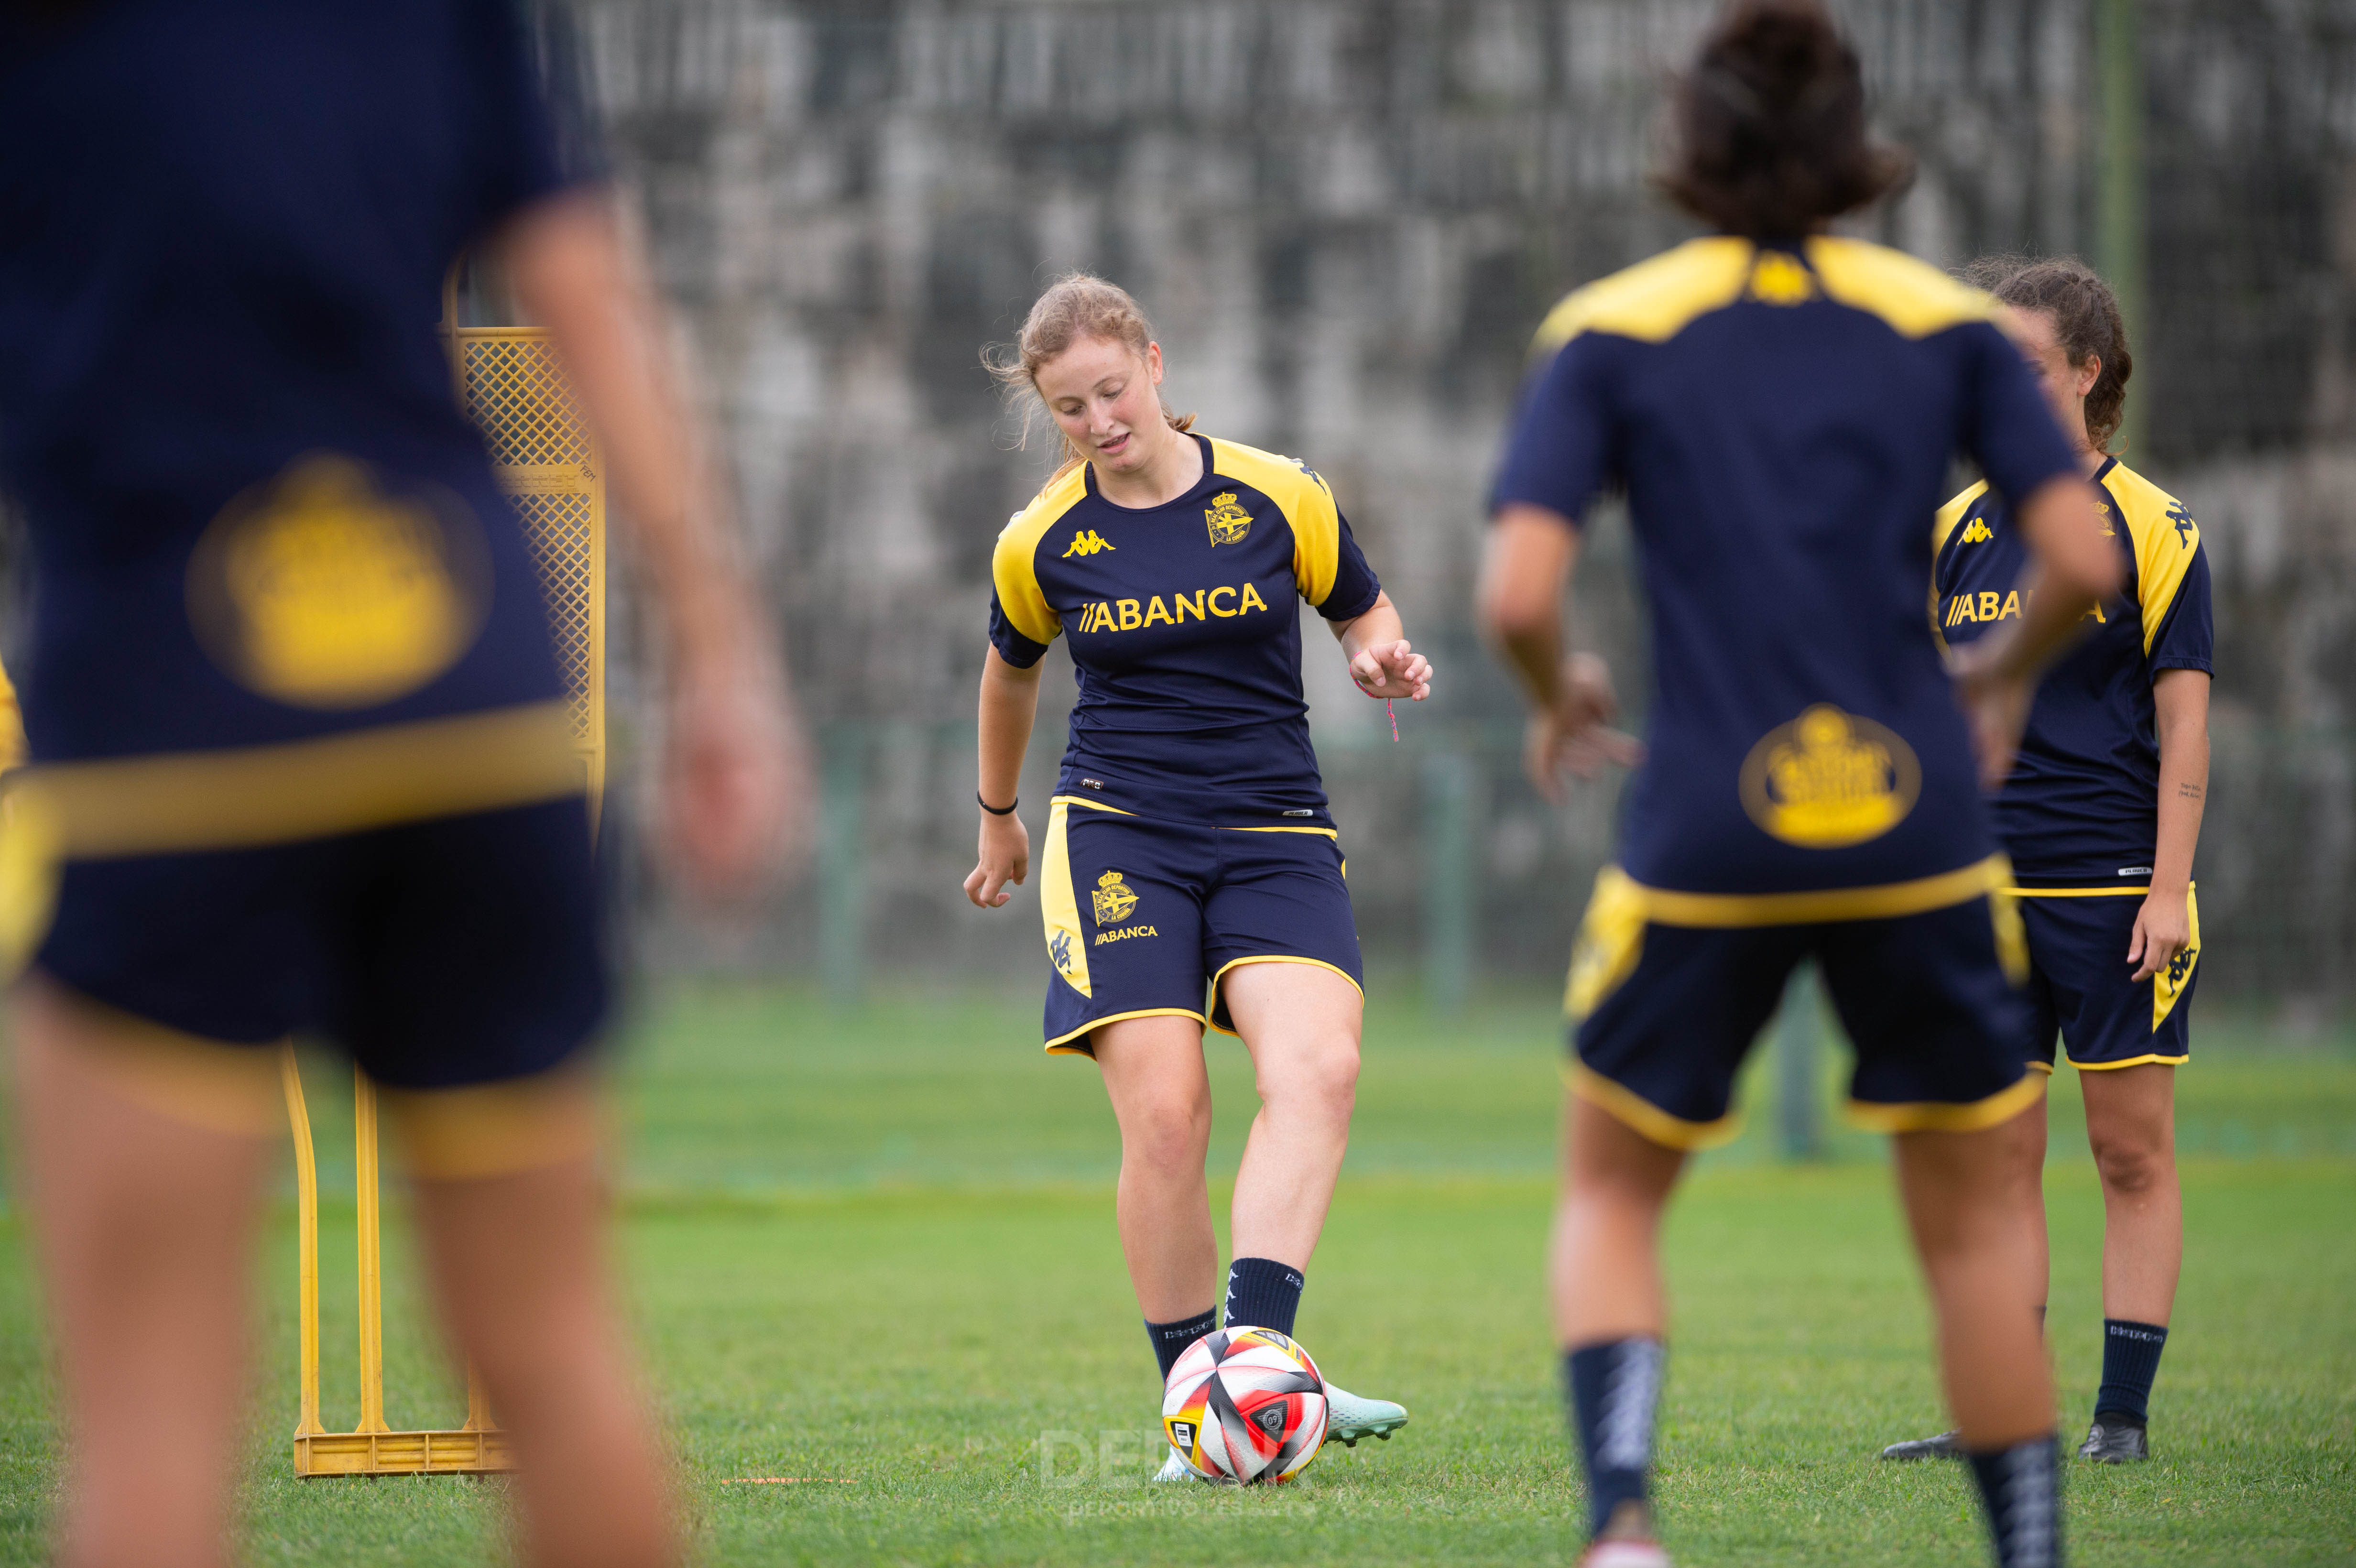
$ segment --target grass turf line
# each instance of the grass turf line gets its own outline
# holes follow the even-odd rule
[[[1301,1334],[1344,1386],[1408,1402],[1416,1423],[1396,1441],[1323,1454],[1298,1486],[1263,1492],[1149,1488],[1154,1381],[1110,1225],[1113,1127],[1087,1063],[1035,1059],[1027,1002],[908,1004],[840,1019],[776,994],[712,993],[677,997],[651,1022],[625,1096],[633,1145],[623,1236],[650,1365],[673,1423],[707,1559],[715,1563],[1567,1562],[1580,1503],[1565,1456],[1539,1275],[1554,1113],[1554,1030],[1544,1004],[1494,1008],[1442,1029],[1376,998],[1353,1159],[1305,1299]],[[1674,1213],[1667,1246],[1676,1311],[1659,1488],[1669,1543],[1686,1563],[1981,1563],[1976,1508],[1955,1467],[1880,1467],[1875,1448],[1939,1424],[1922,1307],[1883,1171],[1869,1163],[1775,1167],[1759,1132],[1703,1164]],[[2344,1563],[2356,1538],[2356,1333],[2349,1230],[2356,1161],[2201,1158],[2189,1163],[2187,1280],[2156,1400],[2158,1461],[2121,1472],[2073,1467],[2069,1498],[2078,1563]],[[261,1563],[496,1563],[496,1484],[428,1480],[296,1484],[286,1472],[293,1409],[292,1225],[273,1221],[257,1429],[248,1452],[249,1552]],[[2326,1142],[2356,1104],[2356,1062],[2343,1045],[2291,1056],[2222,1047],[2180,1081],[2186,1114],[2247,1125],[2253,1152]],[[55,1440],[18,1225],[0,1230],[0,1563],[37,1562]],[[2067,1421],[2082,1423],[2099,1371],[2098,1208],[2066,1072],[2057,1085],[2053,1321]],[[394,1241],[386,1328],[394,1423],[454,1424],[462,1403],[423,1332],[408,1253]],[[327,1420],[351,1421],[349,1209],[333,1207],[323,1254]],[[1214,1041],[1222,1119],[1214,1168],[1231,1168],[1249,1091],[1239,1048]],[[341,1092],[322,1073],[312,1093],[323,1153],[348,1148]],[[745,1475],[851,1476],[853,1486],[723,1487]]]

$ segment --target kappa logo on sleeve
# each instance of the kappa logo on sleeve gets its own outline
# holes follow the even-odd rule
[[[1993,539],[1992,531],[1984,518],[1976,518],[1965,528],[1959,542],[1965,544],[1983,542]]]
[[[1102,552],[1114,550],[1116,547],[1106,541],[1094,529],[1085,529],[1074,536],[1062,558],[1090,557]]]

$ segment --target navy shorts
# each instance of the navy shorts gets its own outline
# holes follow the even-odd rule
[[[574,797],[264,848],[67,861],[36,965],[61,984],[112,1008],[209,1041],[264,1046],[300,1033],[327,1036],[380,1083],[406,1090],[466,1087],[530,1076],[564,1062],[596,1033],[607,1004],[599,897],[584,800]]]
[[[1608,867],[1599,877],[1575,951],[1567,1005],[1573,1021],[1572,1089],[1657,1144],[1696,1149],[1731,1140],[1740,1128],[1731,1100],[1739,1069],[1782,998],[1793,966],[1813,956],[1856,1052],[1848,1111],[1858,1124],[1883,1131],[1973,1130],[2005,1121],[2036,1099],[2043,1082],[2026,1071],[2019,1051],[2023,1008],[2016,984],[2026,969],[2011,901],[1993,889],[2002,870],[1995,861],[1961,901],[1881,917],[1813,919],[1794,894],[1756,899],[1658,892]],[[1805,896],[1826,909],[1874,904],[1845,892]]]
[[[1145,1015],[1183,1015],[1233,1034],[1218,983],[1238,964],[1294,961],[1328,968],[1362,986],[1361,957],[1344,878],[1345,863],[1332,829],[1221,827],[1144,817],[1059,795],[1053,804],[1041,869],[1041,915],[1052,969],[1043,1026],[1048,1051],[1092,1055],[1088,1031],[1105,1023]]]
[[[2138,983],[2132,980],[2135,966],[2126,962],[2135,922],[2148,889],[2023,890],[2019,896],[2030,964],[2026,1061],[2048,1073],[2055,1063],[2057,1033],[2071,1062],[2083,1070],[2110,1070],[2148,1063],[2180,1064],[2190,1057],[2189,1014],[2201,943],[2196,897],[2188,891],[2190,942],[2168,968]]]

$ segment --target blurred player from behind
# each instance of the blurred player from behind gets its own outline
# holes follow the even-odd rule
[[[1857,1050],[1850,1108],[1862,1124],[1892,1133],[1900,1188],[1937,1315],[1940,1364],[2004,1568],[2051,1568],[2062,1552],[2052,1384],[2029,1302],[2032,1252],[2005,1161],[2005,1127],[2042,1093],[2019,1058],[2019,933],[1978,785],[2002,777],[2038,672],[2118,574],[2079,467],[1989,298],[1894,251],[1824,233],[1827,222],[1890,189],[1903,163],[1869,144],[1857,57],[1814,0],[1746,0],[1715,25],[1676,94],[1677,155],[1666,188],[1719,231],[1574,293],[1549,316],[1495,485],[1479,613],[1534,700],[1528,762],[1538,786],[1632,752],[1598,662],[1564,660],[1560,604],[1588,507],[1606,487],[1624,487],[1652,609],[1657,694],[1614,865],[1599,875],[1574,955],[1569,999],[1576,1036],[1551,1281],[1568,1405],[1588,1470],[1591,1568],[1663,1564],[1646,1491],[1666,1318],[1656,1239],[1665,1205],[1689,1152],[1734,1136],[1734,1076],[1799,961],[1814,957]],[[2016,504],[2036,595],[2026,613],[1968,652],[1957,689],[1922,614],[1932,518],[1959,450]]]
[[[56,1560],[68,1564],[216,1564],[230,1553],[254,1211],[280,1116],[273,1046],[297,1030],[330,1038],[374,1078],[409,1169],[440,1314],[514,1441],[525,1557],[566,1567],[672,1562],[681,1548],[659,1441],[633,1375],[604,1249],[598,1102],[584,1053],[606,1007],[588,826],[536,570],[476,432],[456,410],[435,324],[444,271],[471,245],[502,262],[526,311],[549,330],[602,443],[668,635],[669,849],[687,880],[713,891],[745,884],[783,846],[794,760],[767,618],[748,595],[666,358],[660,320],[599,186],[563,166],[515,14],[475,0],[120,0],[0,13],[0,475],[29,522],[36,610],[24,688],[33,749],[0,850],[0,929],[31,962],[9,998],[24,1166],[57,1348],[67,1441]]]
[[[2208,566],[2198,527],[2185,507],[2105,450],[2122,421],[2132,360],[2115,298],[2098,274],[2072,259],[1988,258],[1966,274],[2012,307],[2026,354],[2100,496],[2104,530],[2124,562],[2124,588],[2094,609],[2091,632],[2040,684],[2014,768],[1994,801],[1997,830],[2011,860],[2032,966],[2024,1051],[2033,1072],[2052,1072],[2057,1031],[2079,1078],[2104,1203],[2103,1376],[2082,1457],[2117,1464],[2147,1458],[2148,1397],[2167,1334],[2183,1251],[2181,1197],[2173,1153],[2173,1076],[2190,1054],[2190,1011],[2201,946],[2191,868],[2207,790],[2212,633]],[[1978,484],[1951,500],[1938,517],[1933,616],[1946,643],[1965,649],[2020,616],[2023,603],[2010,590],[2025,559],[2019,529],[2003,498]],[[2005,1129],[2025,1211],[2040,1250],[2035,1300],[2044,1302],[2046,1111],[2043,1099]],[[1884,1449],[1895,1460],[1956,1452],[1954,1433]]]

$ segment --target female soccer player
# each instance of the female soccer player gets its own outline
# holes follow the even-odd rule
[[[2147,1403],[2170,1316],[2182,1254],[2182,1214],[2173,1149],[2173,1070],[2189,1058],[2189,1013],[2201,944],[2190,872],[2207,786],[2212,633],[2208,568],[2197,525],[2181,505],[2106,452],[2121,421],[2132,359],[2115,298],[2099,275],[2073,259],[1989,258],[1967,274],[2012,307],[2023,347],[2085,471],[2099,488],[2104,531],[2121,555],[2126,586],[2096,611],[2093,629],[2039,688],[2014,768],[1995,800],[1997,832],[2011,859],[2031,967],[2025,1053],[2033,1071],[2051,1075],[2057,1029],[2079,1077],[2104,1202],[2103,1377],[2081,1457],[2115,1464],[2147,1458]],[[2019,526],[2003,499],[1980,484],[1952,499],[1938,516],[1934,613],[1942,636],[1957,649],[1972,646],[2022,613],[2010,588],[2025,557]],[[2048,1138],[2043,1098],[2005,1129],[2039,1256],[2036,1301],[2044,1300],[2046,1230],[2040,1181]],[[1890,1459],[1954,1454],[1953,1433],[1887,1448]]]
[[[2032,1248],[2011,1191],[2003,1129],[2039,1096],[2018,1052],[2017,935],[1976,780],[2001,778],[2037,671],[2118,576],[2082,475],[1989,299],[1899,253],[1824,233],[1827,221],[1885,193],[1903,164],[1869,143],[1857,58],[1814,0],[1746,0],[1717,23],[1677,91],[1670,194],[1718,231],[1571,294],[1548,319],[1496,483],[1479,612],[1534,701],[1529,756],[1540,787],[1629,748],[1609,730],[1610,688],[1592,661],[1565,665],[1559,605],[1586,509],[1605,486],[1625,487],[1652,610],[1658,688],[1641,770],[1631,782],[1619,861],[1598,876],[1572,965],[1575,1053],[1551,1278],[1569,1406],[1588,1468],[1593,1568],[1661,1565],[1645,1488],[1665,1321],[1656,1232],[1687,1152],[1731,1136],[1733,1077],[1798,960],[1814,956],[1856,1047],[1852,1110],[1894,1136],[1900,1187],[1936,1308],[1944,1381],[2006,1568],[2059,1562],[2058,1466],[2051,1383],[2028,1296]],[[1965,451],[2014,503],[2041,589],[2020,617],[1970,651],[1958,696],[1922,613],[1932,520],[1951,455]]]
[[[1253,1057],[1260,1102],[1236,1181],[1226,1320],[1290,1332],[1344,1155],[1354,1102],[1362,1015],[1361,966],[1340,849],[1307,730],[1296,597],[1315,607],[1336,634],[1357,687],[1371,698],[1424,699],[1432,675],[1357,547],[1323,478],[1295,461],[1196,433],[1162,404],[1162,355],[1136,302],[1111,283],[1076,273],[1053,284],[1028,313],[1012,362],[994,368],[1019,396],[1037,396],[1061,430],[1067,461],[1000,537],[980,703],[980,859],[964,889],[979,907],[1002,907],[1029,872],[1029,836],[1015,812],[1017,782],[1035,713],[1042,655],[1066,635],[1081,688],[1047,827],[1040,900],[1050,965],[1045,1049],[1096,1059],[1122,1134],[1117,1221],[1131,1277],[1164,1379],[1184,1348],[1216,1327],[1216,1248],[1204,1170],[1212,1111],[1201,1040],[1205,1025],[1240,1036]],[[1349,1445],[1405,1424],[1403,1407],[1329,1388],[1331,1434]],[[1174,1448],[1161,1478],[1187,1473]]]
[[[29,523],[37,606],[24,691],[34,763],[13,781],[0,850],[0,936],[36,950],[8,999],[20,1146],[57,1349],[66,1440],[54,1561],[65,1564],[221,1564],[232,1551],[254,1209],[282,1119],[275,1045],[295,1030],[333,1040],[375,1079],[409,1171],[438,1307],[515,1445],[525,1560],[571,1568],[669,1563],[682,1552],[659,1439],[636,1385],[602,1244],[605,1187],[587,1053],[606,998],[588,823],[536,569],[476,432],[455,407],[434,323],[444,272],[463,248],[493,251],[567,362],[659,603],[672,681],[668,843],[691,882],[723,887],[767,859],[792,787],[769,622],[746,590],[665,359],[663,329],[603,192],[565,168],[511,7],[448,0],[385,6],[342,0],[127,1],[0,7],[0,144],[18,149],[0,186],[0,472]]]

